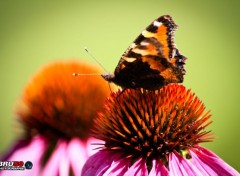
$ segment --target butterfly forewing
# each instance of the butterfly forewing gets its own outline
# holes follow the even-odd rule
[[[155,90],[167,84],[171,83],[175,83],[182,82],[185,71],[183,67],[186,58],[180,54],[174,43],[174,31],[177,27],[177,26],[169,15],[165,15],[160,17],[151,23],[135,40],[131,45],[124,53],[121,58],[115,70],[114,75],[101,75],[108,81],[113,82],[119,85],[124,88],[142,88]]]

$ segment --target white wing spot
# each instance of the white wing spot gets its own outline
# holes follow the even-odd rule
[[[153,23],[154,26],[160,27],[162,24],[161,22],[155,21]]]
[[[140,44],[143,46],[148,46],[150,44],[147,42],[142,41]]]
[[[135,58],[133,58],[125,57],[124,60],[128,62],[133,62],[137,59]]]

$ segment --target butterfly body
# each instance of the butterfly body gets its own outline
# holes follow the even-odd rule
[[[185,73],[184,65],[187,58],[180,54],[179,50],[177,49],[173,40],[175,34],[173,33],[177,26],[169,15],[165,15],[160,17],[150,24],[136,39],[129,48],[125,51],[120,60],[113,74],[103,74],[102,77],[106,80],[114,83],[124,88],[131,88],[135,89],[138,88],[142,88],[150,90],[155,90],[160,88],[170,83],[179,83],[183,82],[183,77]]]

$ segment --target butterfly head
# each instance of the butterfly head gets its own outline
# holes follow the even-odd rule
[[[106,81],[110,82],[114,82],[115,78],[115,76],[116,75],[112,74],[106,73],[108,74],[101,74],[101,75]]]
[[[101,74],[101,75],[104,79],[110,83],[112,82],[113,83],[117,85],[122,87],[123,89],[126,88],[132,88],[134,89],[139,87],[135,81],[130,77],[119,77],[114,74]]]

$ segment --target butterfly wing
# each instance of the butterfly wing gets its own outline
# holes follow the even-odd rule
[[[169,15],[165,15],[160,17],[150,24],[135,40],[131,45],[124,53],[121,58],[110,81],[111,81],[125,88],[138,88],[153,89],[157,89],[167,84],[172,83],[177,83],[183,81],[183,76],[185,72],[183,65],[186,58],[180,54],[178,49],[177,49],[173,40],[174,38],[174,32],[177,26]]]

